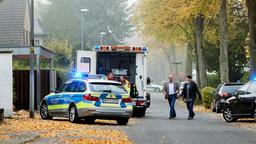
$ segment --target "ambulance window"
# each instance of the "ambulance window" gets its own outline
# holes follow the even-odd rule
[[[91,59],[87,57],[82,57],[81,59],[81,63],[91,63]]]

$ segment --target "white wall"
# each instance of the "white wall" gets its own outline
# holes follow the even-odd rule
[[[12,67],[12,54],[10,53],[1,53],[0,51],[0,108],[4,108],[4,116],[6,117],[10,117],[12,116],[13,106],[13,84]]]

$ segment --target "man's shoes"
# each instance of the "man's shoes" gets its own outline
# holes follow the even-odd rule
[[[190,115],[188,118],[188,120],[193,120],[194,118],[194,116],[191,117]]]
[[[174,119],[176,117],[169,117],[169,119]]]

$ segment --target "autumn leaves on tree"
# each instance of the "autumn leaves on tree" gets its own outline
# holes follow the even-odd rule
[[[229,29],[239,26],[233,23],[234,17],[233,8],[240,13],[242,13],[246,7],[242,7],[242,9],[238,6],[247,4],[249,16],[250,42],[249,46],[250,58],[250,63],[251,75],[256,69],[255,61],[256,53],[256,38],[255,34],[256,0],[249,0],[245,1],[237,0],[233,0],[229,1],[225,0],[213,0],[211,1],[205,0],[139,0],[133,19],[137,27],[144,35],[148,35],[156,37],[161,41],[170,43],[181,40],[187,42],[188,50],[193,52],[193,55],[196,59],[197,69],[198,83],[203,87],[207,86],[207,65],[206,61],[207,57],[205,50],[208,49],[205,42],[210,42],[217,46],[220,55],[215,57],[215,59],[219,60],[219,68],[218,72],[222,82],[230,82],[230,71],[229,56],[230,50],[229,46],[234,46],[228,41],[234,39],[229,34]],[[243,36],[241,43],[242,43],[246,40]],[[192,57],[187,54],[192,62]],[[244,49],[245,45],[240,48]],[[232,23],[228,21],[231,19]],[[231,33],[233,37],[233,32],[231,32]]]

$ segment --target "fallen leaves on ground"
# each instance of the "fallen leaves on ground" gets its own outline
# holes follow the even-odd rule
[[[28,111],[19,111],[15,113],[12,119],[5,119],[4,124],[0,128],[0,140],[5,140],[10,137],[8,137],[8,133],[19,133],[31,131],[35,132],[39,134],[41,138],[56,138],[60,141],[66,143],[78,144],[83,143],[89,143],[96,144],[101,143],[110,144],[121,143],[125,144],[127,143],[131,143],[128,138],[123,131],[107,127],[108,125],[112,125],[117,124],[116,121],[108,120],[97,120],[95,125],[88,125],[84,123],[80,123],[76,124],[71,123],[66,119],[42,120],[37,112],[34,119],[28,118]],[[105,127],[99,126],[103,124],[107,125]]]
[[[238,122],[233,123],[236,125],[234,126],[240,127],[252,129],[256,130],[256,120],[254,119],[239,119]]]
[[[10,138],[10,136],[6,135],[4,135],[0,134],[0,140],[9,140]]]

